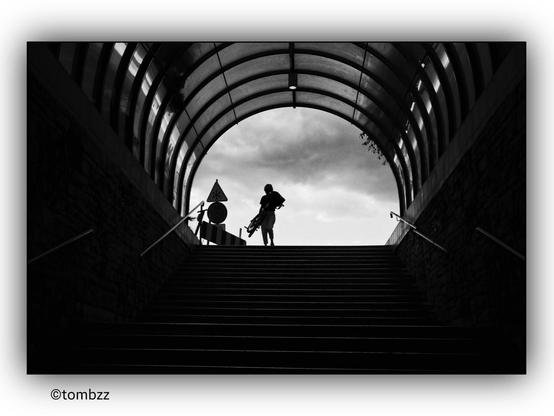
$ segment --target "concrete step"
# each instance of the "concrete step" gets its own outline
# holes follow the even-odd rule
[[[342,284],[361,283],[365,284],[370,283],[404,283],[414,285],[414,279],[405,274],[391,274],[385,273],[383,274],[363,274],[352,276],[345,275],[335,276],[327,276],[320,274],[317,276],[290,277],[259,275],[261,276],[231,276],[207,275],[203,276],[185,275],[177,275],[167,281],[164,287],[168,287],[174,284],[195,284],[205,282],[209,284],[224,283],[242,283],[257,283],[261,284],[268,283],[292,283],[315,284],[324,284],[333,283]]]
[[[254,246],[250,245],[242,246],[227,246],[203,245],[195,247],[195,254],[210,252],[225,253],[223,252],[258,253],[285,253],[288,255],[296,253],[345,253],[348,255],[355,253],[394,253],[393,247],[384,245],[352,246],[337,246],[323,245],[319,246],[315,245],[305,246],[283,245],[269,246]]]
[[[277,349],[310,351],[321,350],[336,351],[379,352],[413,352],[472,353],[494,353],[503,346],[496,340],[482,338],[437,338],[367,337],[345,336],[341,337],[273,336],[207,335],[154,335],[132,334],[96,334],[76,336],[71,341],[75,348],[142,348],[177,349],[187,348],[192,349],[216,349],[224,345],[229,350],[243,350],[247,349],[262,350],[272,350]]]
[[[395,291],[399,290],[418,291],[417,286],[402,281],[390,282],[357,282],[349,283],[331,282],[319,283],[315,286],[313,282],[306,283],[290,281],[286,282],[265,281],[261,282],[257,281],[246,281],[237,282],[230,280],[226,282],[218,282],[199,280],[180,282],[172,282],[164,287],[164,292],[170,293],[176,290],[187,291],[220,291],[225,292],[231,290],[245,291],[258,290],[284,290],[288,291],[295,290],[315,291],[320,290],[333,291],[340,294],[346,290],[376,290],[380,291],[385,290],[391,290]]]
[[[502,339],[501,334],[496,328],[482,327],[472,328],[443,326],[439,324],[429,325],[374,325],[361,323],[344,325],[329,324],[321,325],[305,325],[296,323],[280,324],[261,323],[257,324],[223,323],[214,323],[203,325],[199,325],[192,323],[151,323],[138,321],[130,323],[103,323],[83,325],[78,328],[76,334],[138,334],[161,335],[212,335],[216,334],[234,336],[290,336],[327,337],[331,336],[338,337],[389,337],[446,339],[451,338],[476,338],[488,340]]]
[[[361,264],[347,264],[343,265],[334,263],[330,264],[305,262],[300,264],[282,263],[271,263],[245,264],[219,261],[221,262],[203,265],[201,264],[190,265],[185,269],[180,270],[177,275],[181,273],[185,274],[206,273],[221,273],[242,271],[253,272],[279,271],[283,273],[288,272],[293,272],[297,274],[304,271],[309,272],[315,272],[341,275],[346,272],[367,272],[390,274],[402,274],[407,273],[406,269],[399,265],[395,265],[383,263],[375,264],[369,266]]]
[[[280,300],[282,301],[269,302],[262,300],[253,300],[248,303],[248,308],[273,308],[277,309],[281,308],[306,309],[345,309],[360,310],[364,308],[385,308],[389,310],[402,309],[422,309],[428,312],[430,311],[428,304],[419,302],[402,301],[392,302],[372,302],[330,301],[312,302],[303,300],[291,301],[287,299]],[[202,309],[207,308],[244,308],[244,302],[231,300],[217,300],[207,299],[202,301],[198,300],[185,300],[178,297],[173,298],[167,297],[160,297],[150,303],[145,310],[151,310],[151,308],[166,307],[185,307]]]
[[[194,294],[184,291],[184,293],[175,292],[171,293],[166,293],[152,300],[156,302],[161,302],[164,300],[173,300],[180,299],[186,302],[225,301],[240,302],[283,302],[287,301],[292,302],[308,302],[312,303],[317,302],[377,302],[425,302],[419,293],[404,293],[400,294],[396,293],[390,294],[383,293],[377,294],[338,294],[330,292],[325,294],[311,294],[303,293],[289,294],[245,293],[217,293],[213,292],[195,293]]]
[[[233,270],[229,269],[225,270],[204,270],[186,271],[175,274],[172,280],[193,278],[198,279],[214,277],[234,279],[241,278],[257,278],[261,279],[270,278],[295,279],[328,279],[374,277],[398,277],[407,276],[403,272],[393,273],[385,269],[377,270],[346,270],[340,271],[336,270],[332,273],[327,273],[323,270],[297,270],[261,269],[255,270],[246,268]]]
[[[335,307],[325,308],[315,306],[311,308],[274,307],[270,307],[263,305],[256,307],[240,305],[233,307],[216,307],[203,305],[195,307],[193,306],[176,306],[161,305],[149,307],[145,314],[188,315],[194,316],[204,314],[230,316],[238,314],[252,316],[304,316],[323,317],[328,316],[361,318],[364,317],[399,317],[403,316],[408,317],[418,317],[429,316],[429,311],[424,308],[387,308],[385,304],[383,308],[367,308],[363,309],[345,308],[339,308]]]
[[[214,314],[210,315],[206,313],[201,315],[182,314],[146,313],[140,316],[141,322],[161,322],[165,323],[172,322],[180,323],[211,324],[225,323],[246,324],[278,324],[285,325],[292,323],[303,325],[344,325],[362,323],[377,325],[430,325],[437,322],[433,318],[427,317],[414,316],[410,317],[398,316],[355,316],[357,317],[323,315],[319,316],[293,315],[293,316],[263,315],[253,315],[236,313],[232,315],[224,315]]]
[[[146,367],[155,368],[155,373],[163,373],[165,368],[178,366],[183,373],[206,372],[208,368],[217,373],[239,373],[262,372],[288,373],[296,371],[301,373],[358,372],[382,371],[387,373],[390,369],[402,372],[408,371],[421,373],[432,372],[452,372],[462,374],[488,372],[501,372],[506,367],[505,362],[508,357],[503,355],[480,353],[396,352],[350,351],[292,350],[259,350],[255,349],[233,350],[223,348],[209,349],[182,348],[176,349],[137,348],[84,348],[63,350],[64,363],[66,367],[77,366],[91,366],[92,372],[100,370],[97,366],[111,366],[121,372],[120,366],[132,367],[138,364],[143,368],[137,372],[147,372]]]
[[[396,288],[388,286],[380,287],[369,286],[361,287],[358,286],[342,288],[326,287],[321,288],[303,287],[243,287],[203,287],[191,286],[189,287],[178,287],[169,292],[175,295],[182,294],[186,296],[201,295],[249,295],[254,296],[258,295],[281,296],[318,296],[333,295],[337,296],[348,295],[356,295],[360,296],[367,295],[396,295],[419,296],[419,292],[417,288],[405,287]]]

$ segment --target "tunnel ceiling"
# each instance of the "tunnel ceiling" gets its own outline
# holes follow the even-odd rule
[[[509,45],[501,43],[341,43],[180,43],[49,43],[48,47],[77,83],[166,196],[183,216],[187,209],[192,179],[206,152],[224,132],[246,118],[267,110],[285,107],[306,107],[332,113],[359,127],[380,149],[388,161],[397,182],[401,214],[409,206],[490,79]]]

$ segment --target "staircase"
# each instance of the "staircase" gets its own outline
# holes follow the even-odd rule
[[[458,328],[442,326],[434,316],[411,277],[389,246],[341,247],[247,247],[200,246],[156,296],[134,323],[99,324],[86,326],[69,340],[69,346],[58,350],[49,373],[103,374],[372,374],[492,374],[525,372],[515,364],[512,353],[496,331],[486,328]]]

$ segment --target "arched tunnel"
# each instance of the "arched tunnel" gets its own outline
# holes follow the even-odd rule
[[[496,326],[520,345],[525,345],[526,151],[526,44],[517,42],[363,42],[341,43],[308,42],[196,43],[174,42],[34,43],[27,46],[27,146],[28,256],[28,322],[31,351],[51,328],[61,329],[84,322],[121,322],[130,321],[200,242],[186,222],[145,255],[139,255],[189,213],[192,182],[208,150],[232,127],[264,111],[287,107],[303,107],[331,113],[356,126],[380,150],[395,178],[398,196],[397,227],[387,242],[414,276],[442,322],[455,326]],[[84,236],[49,255],[33,259],[79,235]]]
[[[397,182],[401,215],[409,207],[490,80],[506,45],[478,43],[216,43],[134,43],[77,44],[66,43],[48,45],[61,63],[165,195],[182,214],[187,210],[191,181],[206,152],[226,130],[254,114],[279,107],[308,107],[332,113],[359,127],[382,151],[393,171]]]

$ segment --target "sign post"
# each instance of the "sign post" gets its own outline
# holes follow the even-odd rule
[[[221,202],[228,201],[228,199],[216,179],[211,191],[206,201],[211,203],[207,210],[207,212],[210,223],[202,222],[201,229],[201,238],[207,239],[208,243],[211,241],[219,245],[246,245],[246,242],[240,238],[224,231],[224,226],[223,222],[227,217],[228,212],[226,206]],[[217,226],[212,226],[211,223],[217,224]]]

